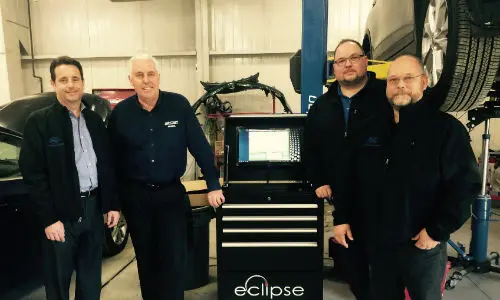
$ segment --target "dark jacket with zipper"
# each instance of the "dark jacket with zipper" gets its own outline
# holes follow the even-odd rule
[[[339,180],[343,175],[340,169],[340,165],[343,160],[343,145],[346,137],[356,136],[363,131],[364,124],[375,116],[379,115],[379,111],[388,105],[385,99],[385,81],[376,79],[374,72],[368,72],[369,78],[364,88],[351,98],[348,122],[346,127],[343,104],[338,93],[339,83],[335,82],[329,87],[328,91],[317,99],[308,112],[304,138],[304,151],[307,176],[314,189],[324,185],[330,185],[333,191],[334,204]]]
[[[36,211],[45,227],[60,221],[65,222],[78,220],[85,217],[80,192],[79,180],[74,155],[73,131],[68,109],[56,101],[53,105],[35,112],[31,115],[26,123],[19,161],[20,167],[24,180],[28,187],[31,197],[35,204]],[[97,158],[97,168],[99,187],[99,194],[103,213],[113,210],[121,210],[116,193],[116,182],[112,162],[113,162],[108,134],[104,124],[99,115],[86,107],[80,115],[84,118],[92,140],[93,148]]]
[[[480,191],[481,181],[478,165],[470,144],[470,138],[464,126],[454,117],[435,108],[432,104],[432,99],[425,99],[400,109],[399,123],[395,124],[392,110],[388,112],[389,118],[381,118],[369,126],[365,133],[356,143],[352,143],[350,166],[343,186],[347,192],[341,193],[343,202],[348,203],[342,211],[337,211],[347,223],[357,224],[359,230],[374,243],[391,244],[407,242],[424,228],[432,239],[443,242],[470,217],[470,205]]]

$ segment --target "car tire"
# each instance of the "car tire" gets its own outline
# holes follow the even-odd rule
[[[369,58],[367,59],[373,59],[373,49],[370,36],[369,33],[366,33],[365,38],[364,36],[362,46],[364,54]]]
[[[436,1],[428,1],[423,18],[417,18],[418,26],[423,30],[415,30],[420,36],[417,45],[417,54],[421,57],[428,74],[430,84],[427,92],[432,98],[437,100],[436,105],[444,111],[452,112],[468,110],[474,107],[486,98],[494,82],[500,63],[500,37],[482,37],[474,33],[466,1],[462,0],[447,0]],[[439,24],[439,20],[432,23],[431,10],[437,3],[444,2],[447,6],[447,24],[446,37],[447,41],[446,50],[440,69],[434,59],[440,57],[431,49],[440,49],[432,47],[441,45],[436,38],[439,34],[431,30],[429,24]]]
[[[108,257],[113,256],[121,252],[125,247],[128,241],[129,235],[127,223],[122,213],[121,215],[117,226],[113,228],[109,228],[105,227],[105,238],[103,246],[103,256]]]

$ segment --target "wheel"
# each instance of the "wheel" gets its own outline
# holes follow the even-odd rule
[[[471,109],[484,99],[495,81],[495,77],[500,65],[500,36],[492,37],[479,37],[473,34],[471,22],[468,13],[466,0],[430,0],[427,6],[423,23],[418,21],[416,25],[423,29],[415,32],[421,32],[418,53],[421,57],[425,67],[425,71],[429,77],[429,88],[427,93],[439,101],[435,104],[445,111],[461,111]]]
[[[451,279],[458,281],[460,281],[464,278],[463,277],[462,273],[461,273],[457,271],[456,272],[455,271],[451,277]]]
[[[125,247],[127,243],[129,236],[128,228],[127,223],[122,213],[116,227],[110,229],[105,226],[105,239],[103,247],[103,256],[107,257],[116,255],[122,251]]]
[[[499,265],[500,261],[500,254],[497,252],[492,252],[491,251],[490,256],[494,256],[494,259],[493,260],[495,265]]]
[[[450,279],[446,281],[445,288],[447,290],[451,290],[455,288],[458,282],[456,281],[458,280]]]
[[[367,33],[364,38],[363,40],[362,47],[364,52],[368,59],[373,59],[373,49],[369,34]]]

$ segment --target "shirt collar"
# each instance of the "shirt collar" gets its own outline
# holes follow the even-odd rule
[[[161,91],[160,89],[158,99],[155,105],[151,111],[152,112],[156,110],[161,105],[162,99],[161,95]],[[148,112],[147,110],[143,108],[139,101],[138,96],[139,95],[135,94],[135,102],[138,108],[142,111]]]
[[[69,113],[71,117],[77,118],[73,112],[66,107],[65,107],[66,109]],[[83,112],[86,107],[85,106],[82,102],[80,105],[80,112]]]
[[[365,84],[359,92],[354,95],[350,97],[343,95],[340,84],[338,84],[337,92],[339,96],[340,97],[346,99],[350,99],[364,90],[371,78],[371,72],[367,72],[367,80]]]

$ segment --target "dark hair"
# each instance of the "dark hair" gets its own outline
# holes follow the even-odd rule
[[[66,56],[60,56],[52,61],[50,65],[50,73],[52,81],[55,81],[56,77],[55,72],[55,68],[61,65],[72,65],[78,68],[82,80],[84,79],[83,74],[83,70],[81,65],[80,62],[70,57]]]
[[[361,44],[357,41],[353,39],[342,39],[337,45],[333,53],[334,55],[334,59],[336,56],[336,52],[339,47],[343,44],[350,42],[355,44],[359,47],[362,52],[363,56],[365,54]]]

